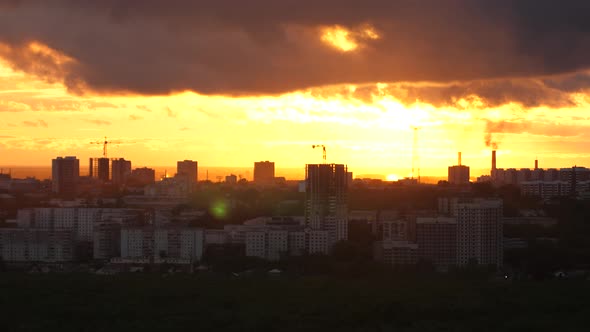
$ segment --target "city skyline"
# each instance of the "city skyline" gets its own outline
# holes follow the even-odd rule
[[[216,5],[204,10],[192,5],[135,4],[137,11],[130,11],[115,3],[86,7],[64,2],[51,7],[39,2],[14,3],[0,7],[0,165],[43,165],[54,156],[75,154],[82,160],[100,156],[100,146],[89,144],[105,136],[121,143],[109,147],[110,154],[132,160],[138,165],[164,165],[188,158],[198,159],[202,166],[245,166],[254,161],[271,159],[286,169],[321,160],[311,145],[322,144],[328,148],[328,162],[345,162],[358,173],[373,174],[375,169],[384,169],[382,176],[411,177],[413,127],[419,127],[419,163],[424,175],[444,176],[457,151],[462,151],[464,162],[477,177],[488,165],[489,150],[496,147],[504,167],[524,168],[538,158],[545,169],[590,164],[590,101],[588,93],[588,51],[575,14],[582,11],[575,2],[563,6],[561,11],[552,11],[553,19],[543,26],[543,42],[534,47],[525,36],[535,35],[540,28],[522,12],[541,19],[545,10],[529,11],[515,7],[457,3],[461,11],[442,10],[437,1],[427,1],[428,6],[400,8],[376,0],[365,3],[359,19],[346,15],[350,4],[338,4],[342,11],[331,13],[328,5],[317,5],[317,18],[306,20],[268,4],[268,12],[276,15],[264,33],[248,18],[228,25],[233,15],[216,17]],[[62,17],[85,22],[76,33],[70,33]],[[219,45],[202,52],[199,44],[218,37]],[[392,23],[398,15],[414,19],[402,20],[406,29],[396,29]],[[232,4],[233,11],[256,14],[250,7]],[[195,25],[197,20],[178,19],[192,16],[204,18],[205,26]],[[574,47],[561,47],[564,34]],[[470,38],[471,34],[485,35],[484,42]],[[180,31],[198,31],[193,39]],[[168,52],[153,49],[154,44],[162,45]],[[568,22],[568,29],[554,22]],[[147,32],[137,39],[136,31]],[[383,17],[389,10],[397,15]],[[92,46],[79,40],[93,40]]]
[[[257,164],[261,164],[265,162],[253,162],[254,166],[202,166],[197,173],[201,179],[214,180],[235,173],[239,177],[255,182]],[[390,181],[397,181],[406,178],[412,178],[412,170],[383,167],[373,167],[356,170],[351,170],[355,178],[364,179],[369,178]],[[51,165],[0,165],[0,173],[13,175],[18,178],[32,177],[40,179],[51,179]],[[470,176],[468,170],[464,181],[475,181],[481,176],[489,176],[492,168],[474,168],[457,161],[450,162],[444,171],[462,167],[472,171]],[[304,180],[305,165],[297,167],[278,167],[278,176],[284,177],[288,180]],[[422,169],[422,173],[414,176],[416,178],[422,178],[425,183],[434,183],[447,178],[449,173],[444,174],[437,168]],[[147,167],[155,170],[158,178],[173,176],[178,165],[138,165],[134,163],[132,168],[142,168]],[[523,167],[516,167],[500,162],[500,169],[550,169],[568,169],[575,166],[580,167],[585,166],[572,162],[570,166],[556,167],[547,167],[539,166],[539,159],[534,159],[531,164]],[[80,160],[80,176],[92,176],[91,163],[102,158],[90,158],[90,164],[85,164],[83,159]],[[104,160],[126,160],[123,158],[115,157]],[[403,177],[398,175],[403,173],[409,171],[408,175]],[[491,153],[499,152],[492,149]],[[488,154],[488,164],[491,158]]]

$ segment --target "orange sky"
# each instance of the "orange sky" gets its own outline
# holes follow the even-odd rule
[[[396,174],[401,177],[410,175],[412,155],[413,127],[418,126],[421,175],[444,176],[448,165],[455,165],[457,151],[463,151],[463,164],[470,165],[474,176],[486,173],[490,164],[490,147],[485,145],[486,124],[495,122],[498,133],[492,133],[492,139],[499,144],[498,167],[532,167],[535,157],[539,158],[541,167],[568,167],[574,164],[590,166],[589,140],[590,116],[589,97],[584,94],[571,94],[574,105],[558,108],[537,107],[527,108],[509,101],[495,107],[486,107],[477,96],[454,101],[454,106],[438,107],[418,101],[407,106],[388,93],[387,84],[372,83],[371,98],[354,97],[357,86],[349,85],[320,87],[271,96],[241,97],[208,96],[190,92],[161,96],[73,94],[60,82],[50,83],[35,76],[11,69],[7,62],[0,62],[0,165],[50,165],[50,159],[61,155],[76,155],[85,165],[87,158],[101,155],[101,146],[89,144],[104,137],[123,142],[111,147],[109,157],[122,157],[132,160],[134,166],[153,165],[174,165],[177,160],[189,159],[198,160],[201,166],[251,166],[255,160],[273,160],[279,168],[301,167],[306,163],[321,162],[321,151],[311,149],[312,144],[327,145],[328,162],[345,163],[357,174]],[[380,38],[374,31],[367,27],[356,40],[338,26],[322,30],[321,40],[338,52],[357,52],[362,49],[361,37],[368,40]],[[30,47],[36,52],[44,52],[58,61],[70,61],[58,53],[35,42]]]
[[[85,164],[87,157],[101,155],[101,146],[88,144],[105,136],[125,142],[111,147],[109,156],[129,158],[136,165],[174,165],[176,160],[193,159],[207,166],[249,166],[257,160],[274,160],[278,167],[299,167],[306,163],[321,162],[321,152],[311,148],[312,143],[327,145],[329,162],[346,163],[357,173],[374,173],[408,175],[411,168],[412,126],[420,126],[419,139],[420,163],[423,175],[445,175],[447,166],[456,163],[456,151],[463,151],[463,163],[471,166],[475,175],[488,168],[490,149],[484,143],[485,119],[527,122],[547,132],[494,134],[499,141],[499,167],[532,167],[534,158],[538,156],[542,167],[567,167],[573,164],[590,165],[588,134],[590,123],[590,109],[582,97],[577,107],[554,110],[539,108],[524,110],[516,104],[482,110],[443,108],[417,104],[407,108],[391,97],[383,96],[371,103],[332,96],[314,97],[308,90],[271,97],[239,98],[204,96],[189,92],[170,96],[154,97],[132,96],[77,96],[69,94],[62,85],[45,83],[25,74],[14,72],[3,64],[0,68],[0,138],[0,165],[49,165],[51,157],[76,154]],[[551,130],[556,126],[582,126],[582,132],[567,136]]]

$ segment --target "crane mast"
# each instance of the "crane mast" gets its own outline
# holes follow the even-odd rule
[[[106,135],[104,138],[104,141],[100,141],[90,142],[90,144],[102,144],[103,146],[103,157],[106,158],[107,158],[107,150],[108,144],[117,144],[122,142],[116,141],[108,141]]]
[[[326,153],[326,149],[325,145],[312,145],[312,149],[313,147],[315,150],[316,146],[318,148],[322,148],[322,151],[323,163],[326,164],[326,158],[327,160]]]
[[[418,131],[422,128],[418,127],[412,127],[413,131],[413,138],[412,159],[412,167],[411,178],[414,179],[415,174],[417,177],[418,182],[420,182],[420,168],[419,164],[418,143]]]

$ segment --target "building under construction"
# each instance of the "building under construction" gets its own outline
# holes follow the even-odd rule
[[[348,187],[347,166],[342,164],[308,164],[306,167],[306,188],[305,211],[305,222],[306,226],[312,233],[310,247],[310,253],[317,252],[327,252],[338,241],[348,239],[348,199],[347,195]]]
[[[110,158],[103,157],[99,158],[89,158],[89,175],[91,178],[95,178],[103,182],[107,182],[111,181],[115,184],[120,185],[124,184],[127,179],[130,175],[132,166],[131,161],[120,158]]]

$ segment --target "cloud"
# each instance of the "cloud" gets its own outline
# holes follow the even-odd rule
[[[175,118],[177,117],[177,112],[174,112],[171,108],[167,107],[166,108],[166,113],[168,117]]]
[[[43,120],[39,120],[35,121],[23,121],[22,124],[23,126],[32,127],[42,127],[47,128],[48,126],[48,124]]]
[[[152,110],[145,105],[136,105],[136,108],[147,112],[152,112]]]
[[[61,151],[78,151],[88,146],[87,140],[81,139],[75,139],[69,138],[65,139],[51,138],[44,138],[24,137],[14,137],[0,141],[0,148],[11,150],[19,150],[42,151],[54,150]]]
[[[118,105],[104,101],[67,95],[62,93],[57,95],[55,93],[56,86],[44,83],[28,77],[0,77],[0,112],[50,111],[64,111],[73,112],[86,111],[100,109],[115,109],[119,107]]]
[[[98,125],[111,125],[111,122],[109,121],[97,119],[87,119],[84,121]]]
[[[573,107],[579,104],[574,93],[588,93],[590,85],[590,72],[586,71],[581,73],[559,75],[551,78],[501,79],[443,83],[408,83],[368,84],[358,85],[351,89],[350,85],[313,88],[309,89],[310,94],[317,98],[331,99],[335,96],[341,99],[355,100],[365,103],[371,103],[389,95],[406,105],[412,105],[418,103],[430,104],[436,107],[473,108],[492,108],[511,103],[519,104],[526,108],[530,108],[544,106],[552,108]]]
[[[551,123],[522,122],[510,121],[495,121],[485,120],[485,125],[484,142],[486,146],[494,149],[498,149],[501,142],[501,137],[497,134],[519,134],[526,133],[534,135],[557,137],[570,137],[587,135],[588,127],[579,125],[567,125]]]
[[[139,120],[144,119],[140,116],[136,116],[138,115],[131,114],[130,116],[129,114],[129,119],[132,120]]]
[[[524,105],[543,103],[568,104],[557,95],[543,99],[544,87],[565,91],[587,89],[589,82],[581,76],[576,82],[553,82],[553,76],[584,71],[590,67],[590,21],[587,16],[589,10],[587,0],[574,0],[557,3],[549,0],[427,0],[421,1],[365,0],[360,7],[357,1],[345,0],[320,0],[311,2],[262,0],[245,1],[219,0],[214,2],[179,0],[165,1],[63,0],[0,1],[0,53],[13,67],[52,82],[62,82],[73,92],[165,94],[190,90],[205,94],[243,95],[276,94],[319,86],[378,82],[401,83],[431,82],[446,85],[442,88],[408,89],[408,98],[427,99],[448,104],[447,92],[461,98],[468,91],[482,94],[484,102],[492,104],[518,96]],[[513,80],[544,79],[542,83],[524,81],[508,84]],[[529,99],[521,96],[529,91],[534,96]]]

